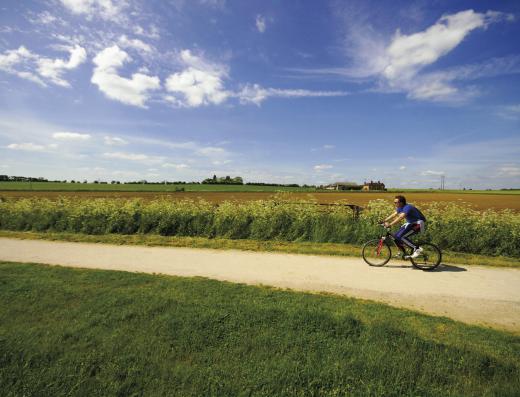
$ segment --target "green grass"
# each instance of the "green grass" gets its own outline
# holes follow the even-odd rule
[[[146,192],[174,192],[182,187],[185,191],[204,192],[275,192],[279,191],[290,192],[311,192],[318,191],[314,188],[292,187],[272,186],[236,185],[187,184],[177,184],[173,185],[155,184],[115,184],[75,183],[35,182],[0,182],[0,191],[85,191]]]
[[[349,244],[273,241],[255,240],[239,240],[216,238],[169,236],[134,234],[130,235],[111,234],[101,235],[89,235],[77,233],[29,232],[21,232],[0,230],[0,237],[11,238],[41,240],[97,243],[121,245],[134,245],[180,247],[216,249],[232,249],[262,252],[275,252],[297,254],[338,256],[349,256],[361,258],[361,252],[362,246]],[[472,265],[520,268],[520,263],[518,259],[501,256],[490,256],[450,252],[443,251],[443,263],[447,263],[463,265]]]
[[[286,192],[326,192],[337,193],[342,191],[316,189],[312,187],[293,187],[271,186],[237,185],[186,184],[176,184],[172,185],[156,184],[118,184],[73,183],[53,182],[8,182],[2,181],[0,184],[0,191],[89,191],[142,192],[174,192],[179,189],[183,188],[187,191],[202,192],[277,192],[281,191]],[[389,188],[386,192],[399,193],[397,192],[410,193],[439,193],[492,194],[515,195],[520,195],[520,189],[516,190],[450,190],[428,189],[415,189]],[[362,194],[367,193],[362,191],[343,191],[346,193],[357,193]],[[378,193],[376,190],[369,193]]]
[[[509,334],[364,301],[329,295],[316,295],[206,280],[105,271],[84,270],[26,264],[0,263],[0,388],[2,396],[138,396],[453,396],[517,396],[520,389],[520,337]]]

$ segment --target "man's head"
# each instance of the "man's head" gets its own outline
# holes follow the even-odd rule
[[[396,195],[394,199],[394,204],[396,207],[401,208],[406,205],[406,199],[405,197],[401,195]]]

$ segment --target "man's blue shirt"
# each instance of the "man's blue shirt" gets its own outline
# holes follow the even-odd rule
[[[397,208],[397,213],[403,213],[406,215],[406,219],[407,223],[414,223],[420,220],[426,221],[426,219],[424,216],[417,208],[410,204],[407,204],[401,208]]]

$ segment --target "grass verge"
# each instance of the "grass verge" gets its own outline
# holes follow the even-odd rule
[[[41,265],[0,262],[0,387],[3,395],[61,395],[232,396],[477,396],[516,396],[520,387],[520,337],[501,332],[359,300],[322,294],[311,294],[222,282],[198,278],[185,278],[110,271],[74,269]]]
[[[219,238],[211,239],[200,237],[185,237],[136,234],[128,235],[115,234],[95,235],[89,235],[77,233],[27,232],[8,231],[0,230],[0,237],[26,239],[60,241],[98,243],[124,245],[138,245],[222,249],[233,249],[263,252],[278,252],[298,254],[345,256],[361,256],[361,246],[347,244],[325,243],[295,242],[224,239]],[[518,259],[500,256],[494,257],[481,255],[449,252],[443,252],[443,263],[451,263],[465,265],[475,265],[520,268],[520,263]]]

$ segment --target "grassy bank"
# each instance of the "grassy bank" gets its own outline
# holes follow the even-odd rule
[[[41,240],[112,244],[119,245],[136,245],[220,249],[232,249],[262,252],[275,252],[297,254],[342,256],[361,257],[361,250],[362,246],[349,244],[298,242],[268,241],[258,240],[237,240],[217,238],[212,239],[201,237],[167,236],[137,234],[129,235],[113,234],[97,235],[89,235],[77,233],[33,232],[21,232],[0,230],[0,237],[11,238]],[[520,263],[519,259],[500,256],[490,256],[443,251],[443,263],[450,263],[454,264],[520,268]]]
[[[339,396],[344,395],[373,396],[443,396],[478,395],[515,396],[520,388],[520,337],[377,304],[341,297],[300,293],[205,280],[104,271],[83,270],[23,264],[0,263],[0,389],[3,395],[84,395],[275,396]]]
[[[282,197],[278,200],[239,202],[224,202],[216,206],[203,200],[195,201],[190,200],[174,201],[164,199],[147,201],[139,199],[126,200],[118,199],[61,199],[57,200],[37,199],[3,200],[0,204],[0,229],[18,231],[43,231],[93,234],[154,234],[166,236],[178,236],[296,242],[339,243],[359,245],[381,234],[377,221],[393,211],[391,204],[383,200],[372,200],[357,218],[351,209],[341,206],[322,207],[311,202],[295,203]],[[463,205],[434,203],[422,208],[428,220],[428,228],[422,238],[439,245],[443,250],[473,254],[520,258],[520,214],[508,210],[480,212]]]

